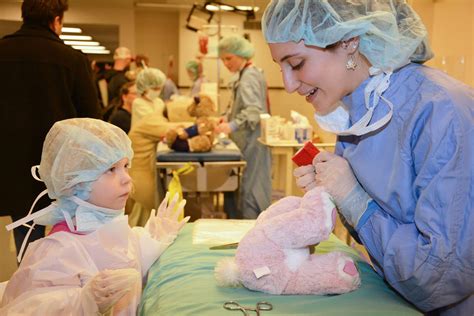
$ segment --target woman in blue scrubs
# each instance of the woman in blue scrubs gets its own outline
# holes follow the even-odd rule
[[[219,56],[227,69],[236,75],[231,82],[232,90],[231,103],[225,117],[225,121],[218,125],[217,131],[227,133],[241,150],[243,157],[247,164],[244,170],[240,188],[239,201],[237,209],[232,209],[231,203],[227,203],[230,195],[226,195],[224,208],[231,218],[240,218],[253,219],[257,217],[261,211],[265,210],[271,203],[271,154],[269,148],[259,142],[260,132],[260,114],[267,113],[267,87],[265,78],[261,70],[252,64],[251,59],[254,54],[254,47],[249,41],[240,36],[228,36],[220,41],[218,46]]]
[[[394,289],[424,312],[443,315],[472,315],[474,308],[474,193],[473,176],[474,154],[474,89],[438,71],[422,65],[432,54],[427,42],[427,32],[419,17],[403,0],[321,1],[272,1],[266,10],[261,23],[274,60],[280,65],[286,90],[305,96],[315,109],[315,119],[321,127],[338,135],[336,153],[322,153],[315,157],[312,165],[294,169],[298,185],[307,191],[317,185],[324,186],[333,197],[343,218],[368,251],[376,270]]]

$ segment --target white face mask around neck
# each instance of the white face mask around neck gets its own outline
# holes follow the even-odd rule
[[[378,69],[372,67],[370,70],[371,75],[374,75],[369,82],[364,91],[364,99],[367,112],[360,120],[349,127],[350,121],[348,109],[342,103],[332,112],[323,116],[316,114],[314,116],[316,121],[320,127],[328,131],[342,136],[351,135],[361,136],[379,129],[387,124],[390,120],[393,114],[393,104],[388,100],[382,96],[383,92],[387,89],[390,83],[391,71],[383,72]],[[381,98],[390,108],[389,112],[382,118],[376,122],[369,124],[372,118],[374,111],[379,102]],[[374,95],[372,105],[370,105],[370,97],[373,92]]]

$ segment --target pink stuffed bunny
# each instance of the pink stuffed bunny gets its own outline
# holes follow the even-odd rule
[[[360,277],[353,260],[343,252],[333,252],[325,254],[310,254],[309,247],[327,239],[334,227],[336,218],[336,209],[328,194],[321,187],[316,187],[301,197],[290,196],[282,199],[272,205],[257,218],[255,226],[242,238],[236,252],[235,258],[226,258],[219,261],[215,269],[215,276],[219,286],[237,286],[241,284],[249,289],[275,294],[336,294],[349,292],[358,288],[360,284]]]

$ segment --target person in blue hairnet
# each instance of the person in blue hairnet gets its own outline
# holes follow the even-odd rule
[[[57,200],[48,207],[29,215],[23,220],[11,224],[8,228],[14,228],[31,220],[40,225],[54,225],[49,235],[30,244],[18,269],[7,284],[0,306],[0,315],[93,315],[109,313],[115,315],[136,315],[142,289],[142,281],[151,265],[174,240],[189,217],[178,222],[178,216],[183,210],[185,200],[178,204],[177,194],[171,201],[166,195],[157,213],[153,212],[145,227],[130,228],[123,210],[131,188],[131,179],[128,173],[129,163],[133,155],[130,140],[120,128],[101,120],[80,118],[60,121],[53,125],[44,141],[39,173],[46,185],[49,198]],[[20,252],[21,257],[26,240]],[[34,177],[40,181],[35,172]]]
[[[142,119],[146,116],[155,112],[161,114],[161,116],[165,117],[166,107],[164,101],[160,98],[160,94],[164,86],[166,79],[165,74],[160,70],[156,68],[146,68],[141,70],[137,76],[136,84],[138,96],[133,102],[132,107],[131,127],[135,126]]]
[[[185,65],[186,70],[190,79],[191,79],[193,83],[190,90],[190,95],[191,97],[198,96],[201,91],[201,87],[202,83],[207,82],[207,80],[203,72],[203,67],[201,62],[196,60],[189,60]]]
[[[299,186],[307,190],[317,185],[324,186],[333,197],[340,213],[369,252],[375,269],[398,292],[422,311],[443,315],[472,315],[474,308],[474,193],[473,178],[474,146],[474,89],[441,72],[421,64],[432,57],[427,40],[427,32],[419,17],[404,0],[294,1],[272,1],[267,7],[262,20],[263,32],[275,62],[280,66],[286,90],[303,95],[314,108],[316,121],[321,127],[338,135],[335,154],[325,152],[316,156],[312,165],[297,168],[294,172]]]
[[[243,37],[234,35],[223,38],[218,45],[219,56],[225,66],[231,73],[235,74],[234,79],[230,83],[232,90],[231,101],[224,121],[218,125],[217,131],[227,133],[240,149],[247,164],[244,170],[240,190],[240,200],[236,209],[230,209],[230,203],[224,206],[230,217],[252,219],[257,217],[259,213],[267,208],[271,202],[271,153],[267,147],[257,141],[260,136],[260,115],[267,112],[267,88],[265,79],[261,70],[253,65],[251,61],[255,50],[253,45]]]

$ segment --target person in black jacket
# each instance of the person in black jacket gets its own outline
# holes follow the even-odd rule
[[[96,93],[91,76],[91,68],[85,55],[64,44],[59,37],[62,28],[64,12],[68,9],[67,0],[24,0],[21,7],[22,11],[23,24],[17,32],[0,39],[0,68],[4,75],[0,76],[0,138],[2,149],[0,164],[3,168],[2,187],[0,191],[0,216],[11,216],[13,221],[24,217],[38,194],[45,189],[45,185],[33,179],[30,171],[32,166],[39,164],[45,135],[56,121],[76,117],[100,118],[100,110]],[[14,230],[15,241],[18,253],[28,228],[20,227]],[[44,229],[34,228],[29,242],[44,236]],[[45,206],[50,203],[43,197],[38,205]]]

